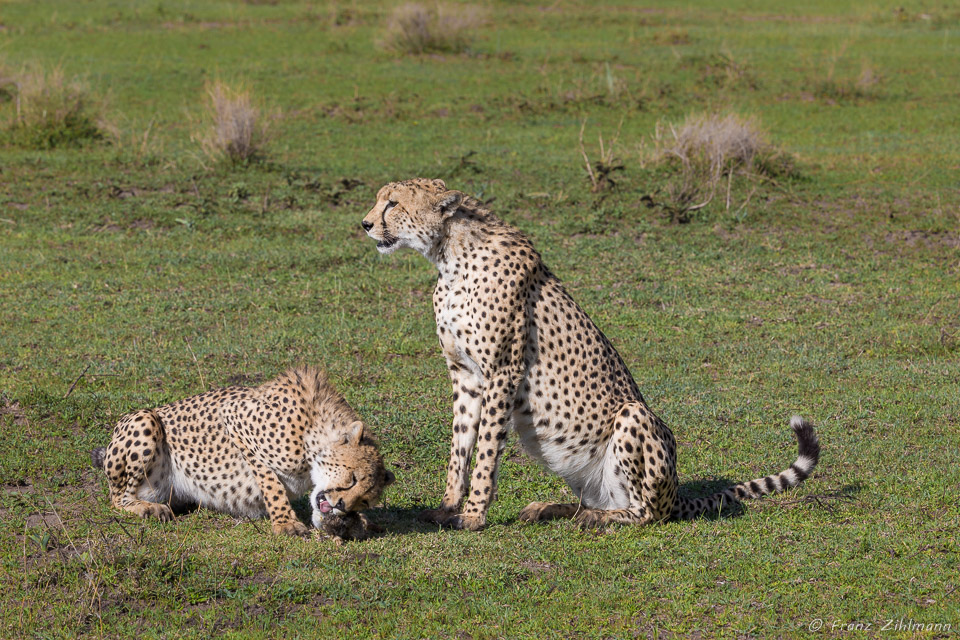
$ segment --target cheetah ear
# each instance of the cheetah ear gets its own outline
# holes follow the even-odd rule
[[[389,486],[393,484],[396,480],[394,473],[389,470],[385,470],[385,486]]]
[[[435,179],[431,181],[434,188],[441,192],[446,191],[446,187],[445,182],[441,179]]]
[[[443,193],[439,196],[436,202],[436,209],[442,214],[446,216],[453,215],[462,203],[464,195],[461,191],[451,190]]]
[[[360,421],[355,421],[349,425],[349,426],[343,437],[343,443],[355,445],[360,443],[363,435],[364,424]]]

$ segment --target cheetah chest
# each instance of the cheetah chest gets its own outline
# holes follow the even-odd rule
[[[439,288],[435,295],[435,314],[439,341],[447,361],[463,366],[475,379],[478,386],[482,385],[484,377],[481,368],[477,362],[477,357],[484,345],[478,330],[479,326],[475,318],[476,310],[470,306],[468,290],[461,285],[460,287],[445,285],[443,290]]]

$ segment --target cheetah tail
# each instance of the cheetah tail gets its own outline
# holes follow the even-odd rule
[[[104,446],[91,450],[90,454],[91,462],[94,468],[103,469],[106,450]]]
[[[706,498],[679,498],[671,515],[675,519],[691,519],[706,513],[716,513],[726,504],[734,503],[744,499],[755,498],[782,491],[797,486],[811,474],[819,459],[820,447],[813,425],[798,416],[792,416],[790,423],[798,440],[799,455],[795,462],[787,469],[779,473],[735,485]]]

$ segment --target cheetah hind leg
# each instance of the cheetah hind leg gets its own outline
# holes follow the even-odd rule
[[[105,451],[103,462],[108,481],[111,503],[117,509],[130,512],[144,518],[156,518],[162,521],[172,520],[174,516],[169,505],[142,499],[145,493],[157,501],[164,493],[163,487],[169,483],[169,458],[165,453],[163,425],[154,411],[145,410],[125,415],[116,426],[110,446]]]
[[[575,503],[532,502],[519,513],[519,520],[526,522],[537,522],[563,518],[572,518],[582,506]]]
[[[670,517],[677,494],[677,479],[675,469],[675,439],[667,427],[641,403],[630,403],[622,407],[616,419],[613,445],[620,472],[617,477],[628,497],[628,504],[626,508],[612,510],[584,509],[575,516],[582,528],[597,528],[612,524],[647,524],[664,521]]]

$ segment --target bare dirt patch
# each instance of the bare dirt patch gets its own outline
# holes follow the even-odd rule
[[[26,426],[28,421],[19,402],[14,400],[12,403],[5,403],[0,406],[0,416],[8,415],[13,417],[13,424],[16,426]],[[4,402],[1,398],[0,402]]]
[[[523,560],[519,565],[526,569],[532,573],[537,574],[554,571],[557,567],[556,565],[546,562],[538,562],[530,560]]]
[[[115,232],[134,230],[150,230],[155,229],[157,225],[154,221],[147,219],[138,219],[128,223],[123,224],[114,221],[108,218],[100,224],[93,227],[92,229],[94,233]]]
[[[910,247],[914,247],[918,245],[933,249],[936,248],[960,248],[960,234],[942,231],[906,230],[904,231],[896,231],[887,233],[884,238],[888,242],[894,244],[903,244]]]
[[[43,526],[53,529],[59,529],[61,524],[60,518],[55,513],[37,513],[31,515],[26,518],[25,524],[27,528],[35,528]]]
[[[34,493],[34,488],[32,484],[29,480],[21,479],[10,483],[6,483],[0,486],[4,492],[23,494],[30,494]]]

